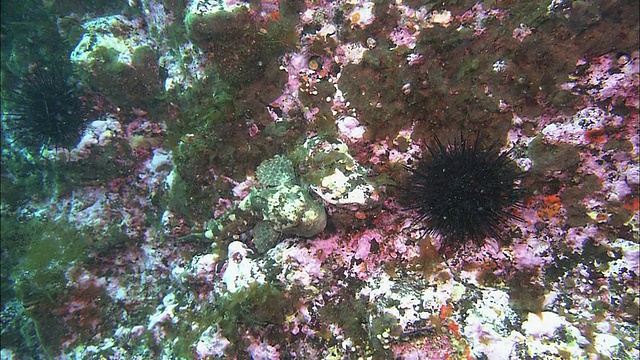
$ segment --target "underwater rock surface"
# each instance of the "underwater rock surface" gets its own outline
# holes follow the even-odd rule
[[[529,359],[639,359],[640,181],[638,3],[630,1],[483,2],[234,0],[53,2],[8,0],[2,2],[2,169],[0,198],[2,359],[48,358],[101,359]],[[445,234],[429,234],[415,212],[398,204],[411,167],[430,156],[427,147],[436,136],[446,145],[462,137],[507,155],[525,175],[516,180],[524,198],[500,223],[502,237],[462,241],[455,251],[441,252]],[[83,126],[77,144],[21,146],[19,109],[8,100],[40,66],[57,62],[74,64],[66,82],[83,110],[73,114]]]

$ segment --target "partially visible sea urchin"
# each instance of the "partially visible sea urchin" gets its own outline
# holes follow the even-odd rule
[[[521,191],[517,182],[523,174],[509,156],[509,152],[500,153],[496,142],[486,148],[480,148],[477,137],[475,142],[471,143],[461,135],[460,139],[445,146],[436,135],[434,147],[427,146],[430,156],[423,159],[413,168],[407,167],[411,174],[410,179],[403,189],[402,200],[407,208],[415,209],[419,215],[418,221],[423,222],[429,234],[440,234],[441,241],[440,252],[458,248],[469,239],[479,244],[487,237],[502,238],[504,227],[510,219],[522,220],[511,211],[520,206]]]
[[[75,86],[69,82],[69,78],[64,68],[57,63],[50,66],[37,66],[34,71],[24,76],[19,87],[7,96],[6,100],[11,104],[11,110],[2,116],[6,122],[6,129],[11,133],[11,138],[24,146],[36,148],[43,146],[65,147],[75,145],[78,141],[83,129],[84,120],[81,113],[82,103],[75,93]]]

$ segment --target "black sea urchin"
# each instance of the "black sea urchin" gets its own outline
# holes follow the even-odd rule
[[[47,67],[39,66],[32,72],[23,77],[21,85],[9,95],[6,100],[11,104],[11,110],[2,117],[6,120],[6,129],[10,132],[12,140],[29,147],[53,146],[57,148],[75,145],[79,139],[84,121],[81,112],[82,103],[74,92],[75,86],[69,82],[65,70],[59,65],[52,65]]]
[[[496,142],[486,148],[480,148],[477,138],[473,144],[462,136],[450,145],[445,145],[435,136],[435,146],[427,148],[431,156],[418,162],[415,168],[406,168],[411,172],[411,176],[402,196],[407,207],[416,210],[419,214],[419,220],[423,221],[429,233],[438,233],[441,239],[440,251],[450,248],[457,248],[467,240],[479,243],[488,236],[500,238],[504,225],[511,219],[522,220],[510,211],[519,206],[520,190],[517,181],[523,174],[508,156],[509,152],[500,153]]]

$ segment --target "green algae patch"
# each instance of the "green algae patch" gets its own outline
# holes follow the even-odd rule
[[[133,66],[127,64],[117,60],[118,54],[117,50],[101,47],[94,52],[94,59],[85,71],[81,71],[83,79],[93,89],[102,93],[116,105],[126,108],[149,106],[162,96],[164,92],[162,88],[162,80],[158,71],[157,53],[147,46],[135,50],[133,54]]]
[[[23,305],[26,315],[33,320],[38,341],[49,354],[56,354],[67,333],[67,326],[57,310],[69,301],[68,296],[69,287],[66,272],[76,264],[87,259],[90,242],[89,237],[65,221],[57,221],[35,218],[24,220],[3,214],[1,218],[0,235],[3,250],[2,261],[2,275],[3,303],[6,295],[12,295]],[[14,294],[7,294],[8,289],[13,289]]]
[[[158,102],[164,95],[164,79],[158,62],[159,56],[152,40],[138,30],[142,26],[138,20],[129,20],[120,15],[114,15],[98,18],[87,22],[82,26],[86,31],[71,54],[71,62],[75,65],[82,80],[94,90],[102,93],[112,102],[121,108],[148,107]]]
[[[287,15],[297,8],[290,6],[289,2],[280,2],[280,12],[279,19],[263,21],[257,21],[253,19],[249,11],[249,4],[238,4],[230,6],[222,5],[216,6],[212,5],[193,8],[187,13],[184,21],[187,31],[187,36],[192,42],[209,55],[212,61],[225,81],[234,88],[239,89],[274,73],[279,73],[279,67],[278,58],[287,51],[293,49],[298,38],[295,28],[296,22],[295,17]]]
[[[283,285],[266,283],[262,284],[255,283],[242,291],[219,298],[216,304],[213,318],[226,337],[234,344],[241,344],[246,333],[269,324],[277,325],[286,323],[287,317],[292,315],[295,308],[294,303],[296,297],[284,290]],[[269,326],[265,336],[272,343],[286,343],[290,335],[279,326]],[[241,351],[237,347],[234,351]]]

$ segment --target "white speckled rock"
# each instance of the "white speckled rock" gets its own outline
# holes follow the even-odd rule
[[[250,195],[241,202],[240,208],[246,211],[250,211],[263,216],[263,220],[269,222],[276,231],[287,234],[308,237],[316,235],[322,231],[326,225],[326,213],[323,206],[310,196],[310,194],[297,185],[283,185],[279,186],[260,190],[253,189]]]
[[[143,29],[144,24],[142,19],[130,20],[121,15],[113,15],[94,19],[83,24],[83,28],[87,30],[71,54],[71,61],[77,65],[88,68],[88,64],[96,60],[94,57],[97,49],[102,48],[113,52],[117,57],[117,62],[131,66],[132,64],[132,56],[136,48],[143,46],[155,47],[154,41],[149,38],[145,32],[138,30]]]
[[[368,170],[357,162],[349,153],[348,146],[339,140],[328,141],[313,136],[304,143],[303,148],[308,152],[303,164],[308,170],[307,174],[302,176],[303,180],[310,184],[311,189],[326,202],[335,205],[348,207],[365,208],[380,203],[380,192],[375,185],[366,178]]]
[[[264,274],[261,273],[256,263],[247,256],[252,251],[243,243],[239,241],[234,241],[228,245],[228,258],[225,271],[222,278],[229,292],[234,293],[242,289],[247,287],[254,282],[261,283],[265,282]]]

